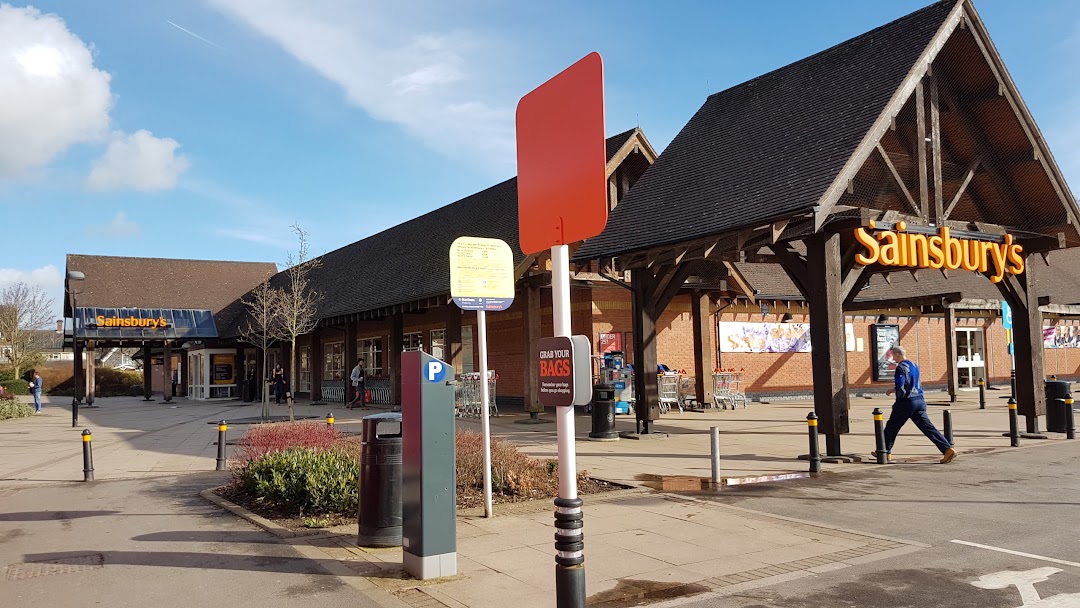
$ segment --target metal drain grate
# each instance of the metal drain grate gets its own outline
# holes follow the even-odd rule
[[[91,554],[80,556],[68,557],[52,560],[46,560],[11,564],[7,568],[6,580],[20,580],[59,574],[65,574],[102,568],[104,559],[102,554]]]

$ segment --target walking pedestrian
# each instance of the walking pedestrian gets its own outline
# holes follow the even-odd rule
[[[948,463],[956,457],[957,453],[944,436],[934,425],[927,414],[927,407],[921,386],[919,367],[913,362],[906,359],[906,350],[897,344],[888,351],[896,363],[895,376],[895,388],[887,390],[887,396],[895,393],[896,397],[889,419],[884,430],[887,459],[892,460],[891,451],[898,433],[907,421],[911,420],[942,453],[941,463]],[[874,451],[872,455],[876,457],[878,452]]]
[[[280,405],[285,395],[285,377],[283,369],[280,364],[276,364],[272,373],[272,377],[271,379],[274,389],[276,404]]]
[[[354,400],[346,407],[350,409],[357,407],[362,409],[365,405],[365,391],[366,371],[364,365],[364,360],[358,357],[357,362],[351,373],[350,379],[356,391]]]
[[[41,397],[43,380],[39,373],[35,370],[31,371],[32,378],[30,386],[30,389],[33,396],[35,408],[35,414],[39,414],[42,412]]]

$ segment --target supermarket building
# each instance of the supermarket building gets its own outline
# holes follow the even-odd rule
[[[1041,381],[1050,375],[1080,378],[1080,254],[1080,209],[970,1],[936,3],[852,40],[709,97],[660,157],[639,128],[611,137],[607,143],[611,216],[603,235],[572,246],[575,269],[571,291],[574,332],[591,336],[595,354],[622,348],[640,370],[663,364],[692,376],[686,391],[707,402],[714,368],[744,370],[743,387],[751,395],[813,394],[829,454],[839,455],[852,393],[885,389],[874,373],[887,365],[879,352],[896,339],[922,368],[924,385],[942,387],[953,395],[982,379],[1007,383],[1015,356],[1017,399],[1028,420],[1046,413]],[[298,340],[300,392],[325,401],[344,400],[349,369],[359,355],[366,359],[374,398],[394,404],[400,393],[402,350],[422,348],[452,363],[459,374],[478,370],[475,317],[449,302],[448,250],[458,235],[500,238],[512,245],[519,278],[515,302],[508,311],[488,315],[490,366],[497,371],[499,403],[538,411],[531,353],[539,337],[551,334],[550,259],[545,255],[524,256],[518,246],[516,180],[512,179],[321,257],[311,282],[322,296],[318,328]],[[263,377],[252,348],[238,341],[238,324],[230,321],[213,341],[187,345],[178,365],[191,368],[201,348],[232,355],[236,378]],[[643,430],[660,417],[654,374],[636,374],[637,416]],[[102,299],[84,305],[147,307],[147,293],[124,302],[109,300],[110,287],[102,285]],[[1016,274],[994,265],[1000,251],[1005,264],[1011,250],[1017,257]],[[69,256],[68,270],[77,270],[99,256]],[[1002,323],[1002,301],[1012,308],[1011,330]],[[934,254],[933,240],[953,253]],[[866,238],[881,245],[876,257]]]

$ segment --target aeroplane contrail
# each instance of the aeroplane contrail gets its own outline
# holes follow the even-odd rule
[[[175,23],[170,20],[165,20],[168,24],[185,33],[197,39],[217,48],[221,50],[226,50],[224,47],[205,38]]]

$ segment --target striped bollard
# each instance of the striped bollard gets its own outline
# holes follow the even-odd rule
[[[1020,443],[1020,438],[1018,428],[1018,416],[1017,405],[1015,399],[1011,398],[1008,400],[1009,418],[1009,423],[1010,427],[1009,434],[1011,443],[1011,447],[1019,447]]]
[[[951,411],[947,409],[943,411],[943,425],[944,435],[951,447],[954,443],[953,438],[953,424]]]
[[[874,408],[873,415],[875,434],[876,456],[877,464],[887,464],[888,455],[885,448],[883,413],[879,408]]]
[[[335,419],[333,413],[328,413],[326,417],[326,422],[328,426],[328,427],[333,428],[335,423]]]
[[[815,412],[810,412],[807,416],[809,447],[809,472],[814,473],[820,472],[820,466],[821,460],[818,437],[818,417]]]
[[[1066,428],[1066,439],[1075,439],[1075,429],[1073,405],[1074,401],[1070,393],[1067,393],[1064,400],[1065,404]]]
[[[226,470],[226,444],[227,424],[225,420],[220,420],[218,428],[219,434],[216,466],[216,470],[221,471]]]
[[[87,429],[83,429],[82,436],[84,472],[84,481],[94,481],[94,470],[92,458],[92,433]]]

